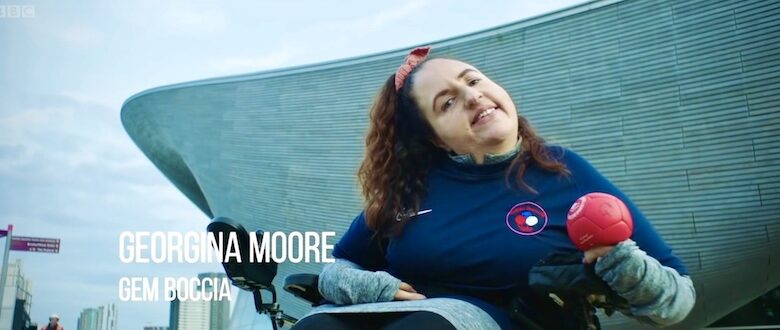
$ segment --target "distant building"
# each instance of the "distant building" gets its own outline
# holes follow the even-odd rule
[[[167,330],[170,328],[166,326],[146,326],[142,329],[145,330]]]
[[[221,300],[214,300],[209,302],[210,307],[209,310],[210,318],[209,325],[209,330],[226,330],[228,329],[230,314],[230,301],[226,299]],[[201,273],[197,276],[202,280],[204,278],[211,278],[215,279],[212,283],[219,283],[226,278],[226,274],[222,273]],[[209,289],[212,292],[216,289],[213,287]]]
[[[79,330],[98,330],[99,319],[100,317],[97,308],[85,308],[81,313],[78,319],[77,328]]]
[[[203,301],[181,301],[176,299],[171,302],[171,311],[177,313],[171,317],[172,322],[169,326],[171,330],[209,330],[210,317],[209,308],[210,307],[209,302]]]
[[[117,330],[117,310],[115,304],[109,304],[104,306],[100,306],[96,308],[85,308],[79,317],[77,325],[77,330]]]
[[[182,301],[175,299],[171,302],[169,322],[169,330],[227,330],[229,325],[230,301],[226,299],[218,301],[206,301],[202,300],[196,301]],[[199,273],[198,279],[210,278],[214,278],[217,283],[227,276],[223,273]],[[206,292],[213,292],[215,288],[211,287],[202,289]]]
[[[32,325],[30,317],[32,282],[23,276],[23,265],[21,260],[18,259],[13,262],[8,264],[8,270],[6,284],[1,301],[0,324],[0,330],[26,330]]]

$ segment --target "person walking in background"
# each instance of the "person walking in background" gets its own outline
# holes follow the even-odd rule
[[[40,329],[42,330],[64,330],[63,326],[59,324],[59,317],[57,314],[53,314],[49,317],[49,321],[45,326]]]

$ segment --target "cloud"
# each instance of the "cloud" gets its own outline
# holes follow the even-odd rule
[[[217,61],[213,61],[209,64],[216,70],[224,74],[257,70],[262,70],[276,68],[288,65],[300,54],[299,48],[295,47],[290,44],[286,44],[278,48],[274,51],[265,55],[245,57],[229,57]]]
[[[171,5],[164,7],[159,17],[159,21],[166,28],[181,33],[196,34],[218,34],[227,28],[227,17],[224,11],[215,7],[209,8],[203,8],[185,7],[185,2],[173,2]],[[155,2],[160,6],[163,2]]]
[[[425,7],[429,5],[429,1],[413,0],[382,9],[371,15],[361,15],[353,19],[325,21],[315,26],[307,26],[298,30],[288,31],[279,36],[281,44],[274,47],[272,52],[260,55],[226,57],[217,61],[213,61],[209,64],[215,71],[214,75],[224,75],[272,69],[328,60],[328,54],[333,50],[343,49],[347,44],[349,48],[356,48],[355,44],[360,44],[360,39],[370,35],[374,32],[392,24],[400,24],[405,20],[422,12]],[[341,50],[336,56],[341,57],[345,56]],[[347,56],[355,56],[358,54],[351,54]],[[328,40],[324,43],[318,41]]]
[[[516,2],[508,11],[516,16],[528,18],[537,16],[549,13],[576,5],[584,2],[587,0],[548,0],[544,1]]]
[[[83,103],[79,106],[53,105],[30,109],[0,117],[0,160],[0,170],[7,174],[14,174],[17,178],[28,177],[34,179],[43,177],[53,180],[63,177],[63,173],[85,165],[106,164],[113,166],[126,167],[126,162],[138,158],[140,154],[133,151],[134,147],[121,130],[120,124],[110,122],[119,120],[110,109]],[[42,169],[41,173],[30,173],[31,168]]]
[[[51,63],[57,62],[58,65],[67,65],[56,61],[62,56],[63,44],[68,48],[78,48],[93,47],[106,41],[106,33],[98,27],[99,25],[95,20],[85,16],[88,11],[79,11],[83,9],[77,5],[45,4],[46,5],[35,5],[39,15],[32,19],[20,20],[14,24],[16,28],[14,33],[9,34],[13,48],[5,50],[28,55],[34,55],[45,44],[49,47],[56,45],[58,52],[48,54],[47,60]],[[25,58],[26,62],[36,57]],[[29,42],[34,40],[38,42]]]
[[[220,35],[229,28],[229,20],[225,10],[221,7],[219,2],[193,2],[180,0],[166,1],[141,0],[130,2],[118,2],[110,8],[115,11],[115,15],[136,30],[149,36],[158,37],[177,37],[186,36],[199,37]]]
[[[421,12],[421,10],[429,4],[427,1],[417,0],[412,0],[382,10],[372,15],[363,16],[350,20],[331,21],[322,24],[324,29],[334,30],[346,32],[356,35],[364,35],[380,29],[388,25],[399,22]]]
[[[104,33],[91,27],[83,25],[73,25],[64,27],[52,28],[52,32],[60,39],[72,45],[82,46],[83,45],[93,45],[101,42],[104,38]]]
[[[59,95],[80,104],[86,104],[99,106],[108,109],[118,109],[117,105],[114,99],[105,97],[101,97],[101,95],[89,94],[82,92],[73,91],[69,90],[61,91],[60,90]]]

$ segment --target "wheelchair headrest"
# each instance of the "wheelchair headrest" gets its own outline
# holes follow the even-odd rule
[[[236,233],[239,246],[239,252],[241,256],[241,262],[237,262],[233,257],[229,260],[223,260],[222,265],[231,281],[236,286],[246,290],[253,291],[270,287],[277,273],[278,264],[272,261],[266,262],[249,262],[250,244],[249,234],[243,226],[235,220],[225,217],[215,217],[207,227],[208,232],[213,233],[219,244],[224,247],[228,245],[227,241],[231,232]],[[256,233],[258,240],[265,233],[259,229]],[[221,239],[219,233],[222,233]]]

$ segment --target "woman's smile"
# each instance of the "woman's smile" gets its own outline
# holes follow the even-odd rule
[[[425,63],[414,76],[412,95],[435,135],[435,142],[438,147],[456,154],[471,154],[480,164],[485,154],[500,154],[512,150],[518,142],[518,122],[517,111],[509,94],[501,87],[475,68],[463,62],[445,59],[435,59]]]
[[[471,126],[474,128],[479,128],[483,126],[492,121],[495,117],[501,110],[495,107],[491,107],[480,112],[476,114],[472,122]]]

